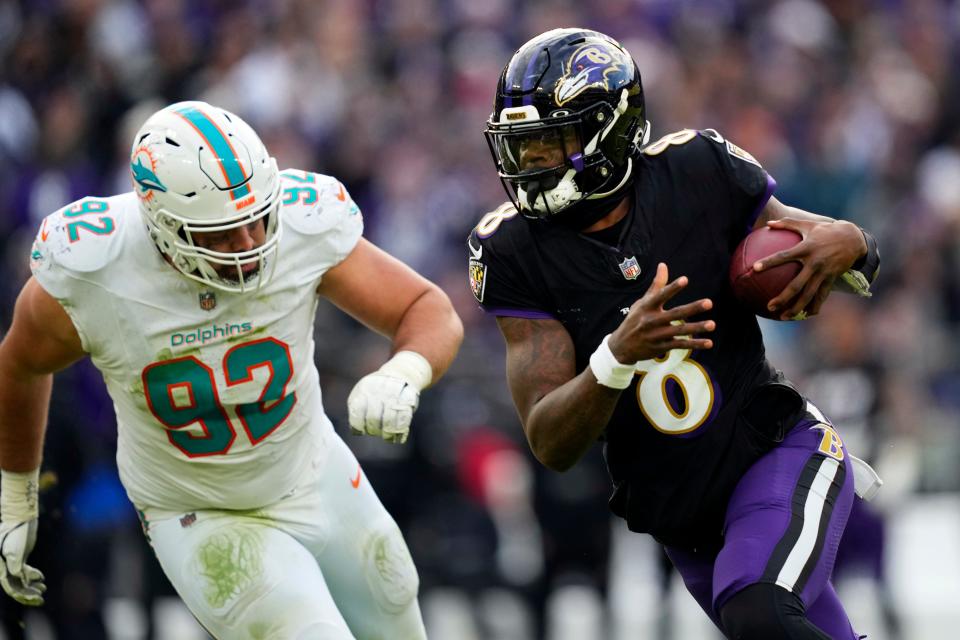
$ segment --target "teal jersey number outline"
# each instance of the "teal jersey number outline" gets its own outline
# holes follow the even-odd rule
[[[110,235],[115,229],[115,224],[112,217],[103,216],[99,218],[99,226],[95,223],[84,220],[80,220],[68,223],[67,228],[70,243],[74,243],[80,240],[79,231],[84,229],[97,235]],[[80,216],[103,213],[109,210],[109,203],[101,200],[85,200],[64,210],[62,215],[66,218],[74,218]]]
[[[252,381],[254,368],[268,367],[270,372],[269,378],[257,402],[238,405],[236,411],[252,444],[256,445],[270,434],[287,418],[296,402],[296,393],[286,394],[286,386],[292,378],[293,373],[292,362],[288,345],[273,338],[267,338],[260,340],[234,346],[224,357],[224,370],[228,387]]]
[[[284,197],[281,203],[285,206],[293,204],[301,201],[302,195],[302,203],[306,205],[315,204],[318,200],[318,192],[315,187],[307,186],[302,187],[288,187],[283,190]],[[291,171],[286,171],[280,175],[294,181],[306,184],[316,184],[316,179],[315,174],[304,172],[300,176]]]
[[[190,458],[226,454],[236,439],[236,431],[220,399],[213,370],[192,355],[147,365],[142,373],[142,377],[148,409],[166,429],[170,442]],[[269,370],[269,377],[257,401],[236,405],[236,412],[252,445],[256,445],[278,428],[290,414],[297,401],[296,392],[287,394],[286,390],[294,372],[288,344],[273,338],[265,338],[234,346],[224,355],[223,368],[228,387],[252,382],[254,369],[266,366]],[[198,422],[204,435],[194,435],[182,430]],[[181,388],[181,403],[173,395]]]

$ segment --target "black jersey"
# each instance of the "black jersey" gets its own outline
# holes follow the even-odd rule
[[[691,546],[713,543],[720,536],[725,508],[737,480],[758,457],[775,445],[783,421],[800,410],[800,396],[782,383],[782,376],[767,363],[756,316],[738,304],[728,283],[728,266],[736,245],[749,231],[776,185],[752,156],[713,131],[684,130],[648,146],[636,162],[632,209],[614,238],[603,241],[552,222],[524,218],[509,204],[483,217],[468,239],[470,285],[482,308],[495,315],[557,319],[565,326],[575,344],[577,372],[583,370],[603,337],[619,325],[633,303],[647,291],[660,261],[668,264],[671,280],[685,274],[690,282],[669,304],[674,307],[706,296],[714,300],[713,310],[690,320],[715,319],[712,350],[673,350],[664,358],[640,362],[633,384],[624,391],[605,432],[605,454],[614,489],[609,506],[636,531],[649,532],[665,544]],[[757,395],[770,396],[762,405],[765,419],[744,420],[746,403]],[[773,394],[758,394],[757,389],[774,389]]]

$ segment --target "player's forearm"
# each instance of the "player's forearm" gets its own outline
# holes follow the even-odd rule
[[[781,202],[775,197],[771,197],[758,217],[754,225],[754,229],[759,229],[771,221],[787,218],[791,218],[803,220],[810,220],[816,222],[837,222],[834,218],[812,213],[798,208],[787,205]]]
[[[8,471],[25,472],[38,468],[41,462],[43,438],[52,386],[52,374],[36,374],[17,370],[0,356],[0,468]]]
[[[536,458],[547,467],[556,471],[565,471],[572,467],[594,444],[606,428],[622,391],[598,384],[591,370],[588,368],[575,377],[546,395],[535,404],[526,419],[524,426],[528,442]]]
[[[565,471],[575,464],[595,442],[607,425],[624,385],[602,385],[597,381],[604,376],[604,367],[598,365],[600,376],[596,375],[592,364],[577,375],[575,345],[565,327],[556,319],[529,319],[520,317],[498,316],[497,323],[507,343],[506,369],[511,392],[531,450],[540,462],[552,470]]]
[[[833,290],[869,296],[869,285],[876,279],[880,265],[880,256],[876,239],[866,230],[848,221],[830,218],[785,205],[772,197],[754,226],[758,228],[774,221],[786,219],[810,221],[820,223],[829,223],[826,228],[831,232],[825,236],[838,249],[834,252],[843,257],[838,263],[841,270],[831,286]],[[818,240],[823,244],[828,243],[822,233]]]
[[[830,223],[839,225],[849,228],[848,234],[852,245],[856,245],[859,259],[867,255],[868,249],[867,241],[860,228],[848,221],[836,219],[786,205],[775,198],[771,198],[753,227],[758,228],[765,226],[769,222],[789,218],[797,220],[806,220],[814,222]]]
[[[393,352],[408,350],[421,354],[430,364],[433,374],[432,382],[436,382],[448,369],[456,355],[463,339],[463,325],[446,294],[434,285],[414,301],[404,314],[393,337]]]

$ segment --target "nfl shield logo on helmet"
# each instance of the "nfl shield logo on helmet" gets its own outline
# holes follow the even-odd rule
[[[619,267],[624,277],[629,280],[635,280],[640,274],[641,270],[638,262],[634,255],[634,257],[625,258],[623,262],[619,263]]]
[[[216,307],[217,303],[215,293],[208,291],[204,291],[199,294],[199,304],[201,309],[205,311],[212,311]]]

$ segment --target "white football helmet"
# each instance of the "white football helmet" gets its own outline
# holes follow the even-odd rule
[[[131,172],[141,211],[153,240],[175,268],[188,277],[221,290],[238,293],[259,289],[269,280],[276,263],[276,252],[281,236],[279,209],[280,178],[277,165],[254,130],[236,115],[204,102],[192,101],[173,104],[153,114],[135,135],[131,157]],[[263,219],[266,241],[259,247],[240,253],[230,253],[206,249],[196,244],[193,234],[228,231]],[[258,263],[258,270],[244,272],[244,265]]]

